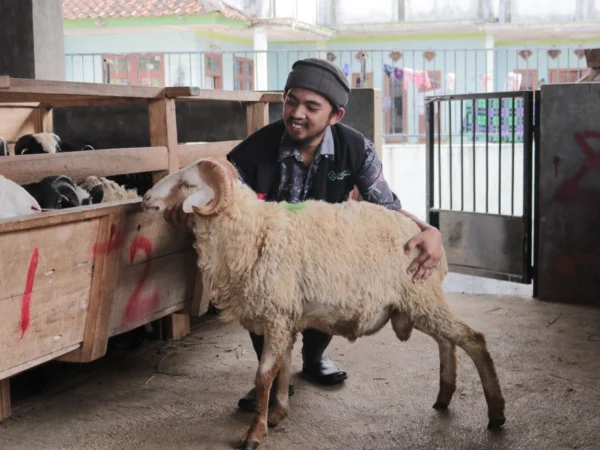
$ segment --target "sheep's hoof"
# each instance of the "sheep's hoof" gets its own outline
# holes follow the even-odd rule
[[[240,447],[241,448],[245,450],[254,450],[258,448],[261,442],[253,440],[248,440],[250,441],[244,441]]]
[[[434,409],[439,410],[447,410],[449,406],[447,403],[442,403],[444,402],[437,401],[433,406]]]
[[[490,419],[488,425],[488,429],[498,429],[502,427],[505,424],[506,420],[503,416],[502,418]]]

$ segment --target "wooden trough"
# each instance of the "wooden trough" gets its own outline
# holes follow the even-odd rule
[[[39,215],[0,220],[0,258],[3,269],[0,273],[0,420],[10,415],[10,377],[48,361],[90,362],[106,354],[108,338],[164,317],[169,338],[178,339],[189,333],[189,315],[198,316],[207,312],[208,304],[202,301],[202,287],[197,272],[191,236],[174,230],[162,218],[145,214],[141,209],[141,199],[46,212]],[[48,175],[65,175],[77,179],[92,175],[107,176],[151,171],[155,180],[203,156],[221,156],[227,154],[240,140],[187,145],[178,141],[175,101],[226,101],[243,102],[247,112],[247,129],[250,133],[268,123],[268,103],[282,103],[282,93],[233,92],[186,87],[153,88],[84,83],[57,82],[0,77],[0,135],[12,143],[22,134],[53,131],[52,108],[79,106],[126,104],[147,104],[151,146],[142,148],[120,148],[49,155],[8,156],[0,158],[0,174],[21,184],[37,181]]]

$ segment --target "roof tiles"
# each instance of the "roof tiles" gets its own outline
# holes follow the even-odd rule
[[[217,11],[227,18],[248,21],[251,17],[217,0],[63,0],[63,16],[66,20],[89,19],[99,19],[149,17],[171,16],[205,14]]]

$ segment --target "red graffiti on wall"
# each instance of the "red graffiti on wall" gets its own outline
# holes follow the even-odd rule
[[[123,318],[124,322],[132,322],[150,313],[158,304],[160,295],[157,287],[148,295],[142,297],[141,293],[149,275],[152,266],[149,262],[145,264],[141,277],[135,287],[133,292],[128,301],[125,308]],[[142,236],[138,236],[133,241],[130,247],[130,264],[134,261],[136,254],[140,251],[144,252],[149,261],[152,253],[152,246],[150,240]]]
[[[600,249],[596,249],[580,255],[576,256],[560,255],[555,262],[555,270],[561,275],[570,276],[574,275],[577,270],[580,266],[586,266],[594,262],[600,262]]]
[[[589,139],[600,138],[600,131],[589,131],[581,133],[575,133],[574,138],[587,158],[582,166],[574,176],[564,181],[557,189],[555,195],[555,199],[561,201],[571,200],[577,198],[596,198],[600,197],[600,191],[589,189],[583,189],[579,187],[580,182],[588,172],[592,169],[600,171],[600,151],[596,152],[587,141]]]
[[[39,252],[38,248],[35,248],[32,254],[28,270],[25,288],[21,304],[21,338],[22,340],[29,326],[30,320],[30,308],[33,286],[36,272],[39,260]]]

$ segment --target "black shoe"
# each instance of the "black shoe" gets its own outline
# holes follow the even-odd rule
[[[238,402],[238,406],[239,408],[248,412],[255,412],[256,406],[256,391],[254,387],[242,398]],[[269,407],[273,405],[275,398],[275,384],[273,384],[270,391],[269,402]],[[289,385],[289,389],[288,394],[290,397],[294,395],[295,390],[293,385]]]
[[[310,376],[316,381],[325,385],[334,385],[342,382],[348,378],[347,373],[337,368],[328,356],[323,356],[320,360],[315,363],[309,365],[304,363],[302,371],[306,374]]]

